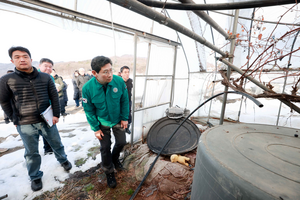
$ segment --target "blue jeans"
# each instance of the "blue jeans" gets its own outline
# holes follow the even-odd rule
[[[40,121],[40,123],[24,125],[17,125],[17,129],[22,139],[25,148],[25,152],[24,157],[26,161],[27,170],[31,180],[35,180],[41,178],[44,172],[40,171],[41,159],[38,148],[39,139],[39,135],[42,135],[47,141],[50,145],[54,152],[56,158],[58,162],[62,164],[67,160],[67,156],[65,153],[63,144],[62,144],[60,136],[57,128],[55,124],[50,128],[47,127],[46,123]]]
[[[112,128],[115,138],[115,144],[111,153],[111,128],[107,126],[102,126],[101,124],[100,128],[104,135],[102,140],[99,140],[101,145],[100,149],[102,161],[102,165],[101,166],[103,170],[106,174],[114,172],[114,167],[113,162],[115,162],[119,159],[120,153],[125,145],[126,145],[126,142],[125,129],[122,129],[120,123],[119,123],[112,127]]]
[[[79,99],[75,99],[76,106],[79,107]]]

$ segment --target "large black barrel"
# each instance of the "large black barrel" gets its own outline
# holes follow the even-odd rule
[[[220,199],[229,200],[246,200],[250,199],[257,200],[277,199],[286,200],[300,200],[300,140],[298,136],[300,130],[291,128],[279,127],[268,125],[248,124],[221,125],[202,133],[198,146],[195,170],[192,187],[191,200],[216,200]]]

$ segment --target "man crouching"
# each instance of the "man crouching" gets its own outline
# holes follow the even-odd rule
[[[107,177],[107,183],[110,188],[116,187],[117,183],[114,174],[114,168],[117,170],[122,170],[124,169],[119,160],[120,153],[125,145],[126,143],[125,129],[128,125],[129,107],[128,93],[124,82],[122,78],[116,75],[113,75],[112,68],[112,63],[109,58],[102,56],[97,56],[91,61],[92,72],[94,77],[85,84],[82,89],[83,105],[86,116],[91,128],[95,132],[95,136],[99,139],[101,145],[100,149],[101,153],[102,162],[101,166]],[[116,140],[112,152],[111,151],[111,128],[113,132]]]

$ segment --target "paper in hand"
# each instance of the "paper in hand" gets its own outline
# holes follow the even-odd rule
[[[45,111],[41,113],[41,117],[45,120],[46,123],[49,128],[53,126],[53,112],[51,104]]]

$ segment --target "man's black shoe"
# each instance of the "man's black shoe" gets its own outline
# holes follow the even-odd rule
[[[61,165],[64,169],[65,171],[69,171],[72,167],[72,165],[68,160],[61,164]]]
[[[65,116],[69,115],[67,114],[69,113],[63,113],[60,115]]]
[[[131,134],[131,130],[130,132],[129,128],[126,128],[125,131],[126,133]]]
[[[33,191],[37,191],[42,189],[43,185],[42,184],[41,178],[34,180],[31,182],[31,187]]]
[[[117,184],[114,173],[113,171],[112,173],[106,174],[108,187],[110,188],[114,188],[118,185]]]
[[[131,134],[131,133],[130,129],[129,131],[130,125],[129,123],[127,126],[127,128],[125,128],[125,132],[129,134]]]
[[[126,170],[120,162],[119,159],[117,161],[113,161],[114,166],[117,171],[122,171]]]
[[[49,155],[53,154],[53,150],[49,150],[51,151],[46,151],[45,150],[44,155]]]
[[[5,119],[5,123],[8,124],[10,123],[9,119]]]

